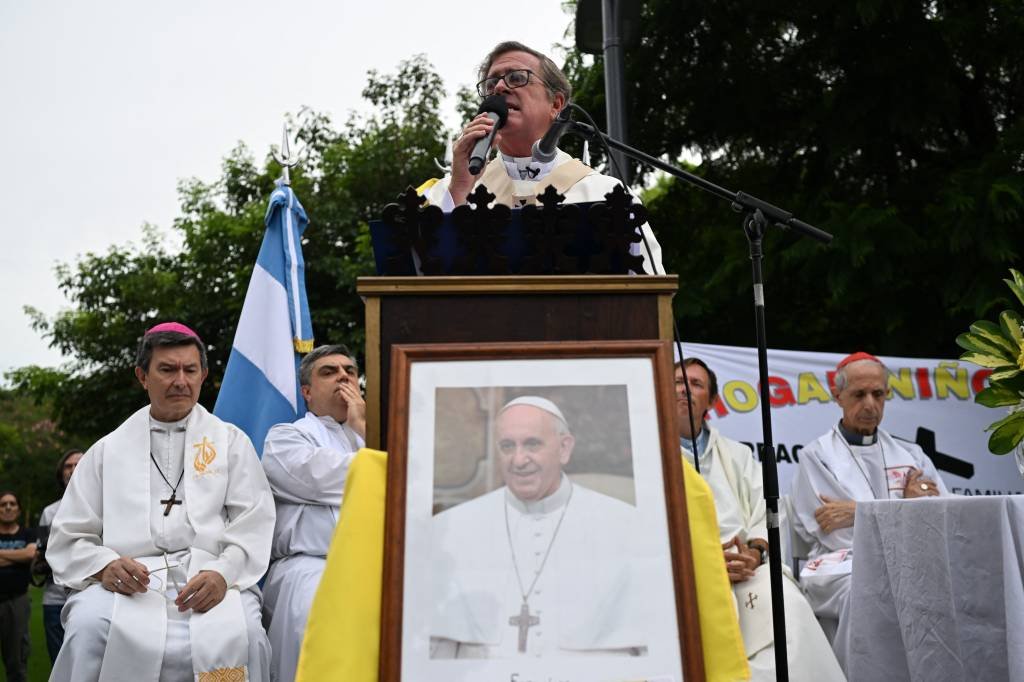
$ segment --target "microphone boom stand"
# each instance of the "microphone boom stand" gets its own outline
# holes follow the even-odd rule
[[[771,426],[765,321],[765,302],[762,266],[763,259],[762,240],[769,226],[773,224],[783,228],[788,228],[826,244],[831,241],[832,235],[794,217],[790,212],[743,192],[733,192],[636,149],[605,134],[593,126],[574,121],[570,129],[586,137],[598,136],[609,146],[712,194],[730,202],[733,209],[743,214],[742,226],[748,241],[752,268],[755,320],[759,372],[761,416],[764,443],[762,452],[764,497],[766,503],[774,645],[777,681],[788,682],[788,664],[782,578],[779,515],[779,491],[776,459]]]

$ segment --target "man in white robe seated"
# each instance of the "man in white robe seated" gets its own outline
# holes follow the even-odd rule
[[[254,449],[246,434],[214,416],[196,402],[207,373],[206,349],[196,333],[180,323],[159,323],[145,333],[137,355],[135,373],[151,402],[90,448],[78,464],[52,525],[46,557],[57,583],[73,589],[61,614],[66,635],[50,679],[56,682],[190,680],[269,680],[270,647],[260,621],[260,598],[256,584],[268,566],[274,519],[273,498]]]
[[[505,486],[437,514],[433,522],[432,558],[433,610],[430,622],[431,658],[501,658],[561,655],[646,655],[649,636],[642,592],[645,581],[634,557],[642,555],[631,542],[642,535],[633,506],[573,483],[562,471],[572,456],[575,441],[558,406],[544,398],[523,395],[504,406],[495,420],[495,444]]]
[[[801,450],[799,468],[791,487],[795,528],[811,545],[810,559],[800,575],[812,607],[826,629],[835,632],[833,644],[840,662],[844,662],[846,641],[844,619],[849,594],[856,502],[866,500],[912,498],[949,494],[931,461],[916,444],[896,439],[880,427],[888,394],[888,371],[878,358],[862,351],[845,357],[837,366],[832,393],[843,414],[839,423],[822,436]]]
[[[273,562],[264,585],[264,618],[272,648],[274,679],[280,682],[290,682],[294,679],[308,614],[326,562],[326,557],[337,520],[349,467],[358,450],[365,446],[365,404],[359,390],[357,364],[348,349],[341,345],[324,345],[304,356],[299,369],[300,387],[308,409],[306,415],[293,423],[276,425],[268,433],[264,447],[262,463],[275,499],[277,515],[271,558]]]
[[[753,680],[769,682],[776,679],[774,643],[765,502],[761,467],[749,447],[726,437],[705,422],[705,416],[718,395],[717,376],[702,360],[690,356],[684,362],[689,391],[687,395],[682,366],[675,364],[675,381],[680,439],[685,457],[693,464],[694,439],[700,455],[699,469],[712,491],[728,575],[732,585],[746,653]],[[836,658],[807,601],[787,567],[783,566],[783,591],[790,681],[845,680]]]
[[[504,96],[508,105],[508,119],[494,138],[499,155],[490,161],[477,178],[469,173],[469,158],[477,141],[489,134],[495,124],[486,114],[479,114],[465,127],[453,147],[451,174],[425,188],[424,194],[431,204],[438,206],[446,213],[467,202],[467,196],[481,183],[496,197],[494,202],[516,208],[532,203],[550,185],[565,197],[565,203],[600,202],[620,183],[616,178],[602,174],[559,150],[554,161],[542,162],[533,159],[532,147],[548,130],[553,120],[570,100],[571,86],[565,75],[549,57],[518,42],[508,41],[496,45],[479,68],[478,94],[483,98],[495,94]],[[645,242],[632,245],[632,254],[644,257],[644,269],[647,274],[664,274],[660,246],[646,222],[641,229]]]

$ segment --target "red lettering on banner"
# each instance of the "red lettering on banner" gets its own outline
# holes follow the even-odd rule
[[[715,414],[715,416],[722,417],[726,416],[729,412],[728,409],[723,401],[720,396],[716,396],[712,408]],[[710,413],[708,416],[711,417]]]
[[[932,397],[932,390],[929,381],[929,372],[927,368],[920,367],[922,368],[916,368],[915,373],[917,381],[919,393],[919,399],[928,399]]]
[[[791,388],[787,381],[783,378],[778,376],[769,376],[769,402],[772,407],[782,407],[796,404],[795,397]]]
[[[993,373],[992,369],[983,368],[975,372],[971,380],[971,388],[975,394],[981,392],[986,387],[985,384],[986,379]]]

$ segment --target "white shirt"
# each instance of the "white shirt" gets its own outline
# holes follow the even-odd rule
[[[185,483],[178,484],[184,469],[186,418],[173,422],[161,422],[150,416],[150,450],[156,462],[150,461],[150,487],[151,495],[150,524],[153,541],[156,548],[164,552],[173,552],[190,547],[196,533],[188,522],[184,503]],[[172,505],[168,514],[164,515],[167,505],[160,501],[170,499],[173,487],[177,484],[175,498],[183,503]],[[166,483],[160,472],[171,484]]]
[[[299,554],[326,556],[337,520],[349,468],[358,450],[366,445],[363,438],[346,424],[339,424],[333,417],[309,414],[291,424],[278,424],[269,431],[265,442],[262,463],[274,496],[277,514],[272,551],[272,559]]]

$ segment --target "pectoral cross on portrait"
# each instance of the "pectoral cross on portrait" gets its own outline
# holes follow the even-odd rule
[[[181,505],[183,501],[176,498],[176,492],[172,491],[169,499],[163,500],[159,500],[160,503],[166,505],[163,514],[164,516],[168,516],[170,512],[173,505]]]
[[[751,592],[748,592],[748,598],[746,602],[746,608],[752,609],[755,607],[754,602],[758,597],[757,595]]]
[[[540,620],[539,616],[530,614],[527,602],[523,601],[519,615],[513,616],[509,618],[509,625],[518,627],[518,650],[521,654],[526,652],[527,640],[529,628],[539,624]]]

